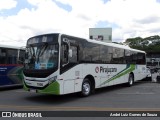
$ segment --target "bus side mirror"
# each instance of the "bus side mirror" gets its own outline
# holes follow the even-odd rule
[[[72,57],[73,55],[72,49],[69,49],[69,57]]]

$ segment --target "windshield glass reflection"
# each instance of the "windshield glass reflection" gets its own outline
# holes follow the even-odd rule
[[[39,45],[30,45],[26,50],[27,57],[25,63],[26,63],[25,66],[26,69],[37,69],[35,70],[47,69],[54,68],[58,66],[58,44],[48,45],[46,42],[45,44]]]

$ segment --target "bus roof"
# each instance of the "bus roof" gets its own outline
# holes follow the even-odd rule
[[[95,39],[90,39],[82,38],[74,36],[61,33],[50,33],[46,34],[36,35],[38,36],[45,35],[56,34],[60,35],[58,34],[63,35],[64,35],[77,38],[85,40],[89,42],[98,44],[105,45],[109,46],[114,47],[125,49],[137,52],[146,53],[145,51],[134,49],[127,46],[113,43],[108,43],[100,41],[94,40]],[[35,35],[34,37],[36,37]],[[31,38],[32,38],[32,37],[31,36]]]
[[[112,43],[108,43],[100,41],[95,40],[93,39],[94,40],[88,39],[86,40],[89,42],[90,42],[98,44],[110,46],[118,48],[121,48],[133,51],[138,52],[146,53],[145,52],[145,51],[135,49],[131,48],[128,46],[118,44]]]
[[[108,43],[100,41],[99,41],[92,39],[80,38],[83,39],[89,42],[103,45],[107,45],[108,46],[120,48],[133,51],[137,52],[146,53],[145,51],[135,49],[131,48],[128,46],[118,44],[112,43]],[[65,34],[60,34],[63,35],[67,35]],[[68,35],[66,36],[70,36],[72,35]],[[56,33],[59,34],[61,33]],[[71,36],[74,37],[76,36]],[[78,38],[80,37],[75,37]]]
[[[0,48],[5,48],[16,49],[20,49],[25,50],[25,47],[20,47],[7,45],[0,44]]]

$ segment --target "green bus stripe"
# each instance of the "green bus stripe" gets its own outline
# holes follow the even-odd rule
[[[103,82],[100,86],[101,86],[107,83],[120,77],[133,71],[134,69],[135,71],[135,65],[131,64],[133,65],[127,65],[126,68],[115,75],[111,78]]]

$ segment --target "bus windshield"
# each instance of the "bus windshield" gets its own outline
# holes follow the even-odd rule
[[[26,50],[26,54],[25,69],[39,70],[50,69],[54,68],[58,66],[58,44],[54,44],[42,43],[44,44],[40,43],[42,44],[33,44],[28,46]]]

